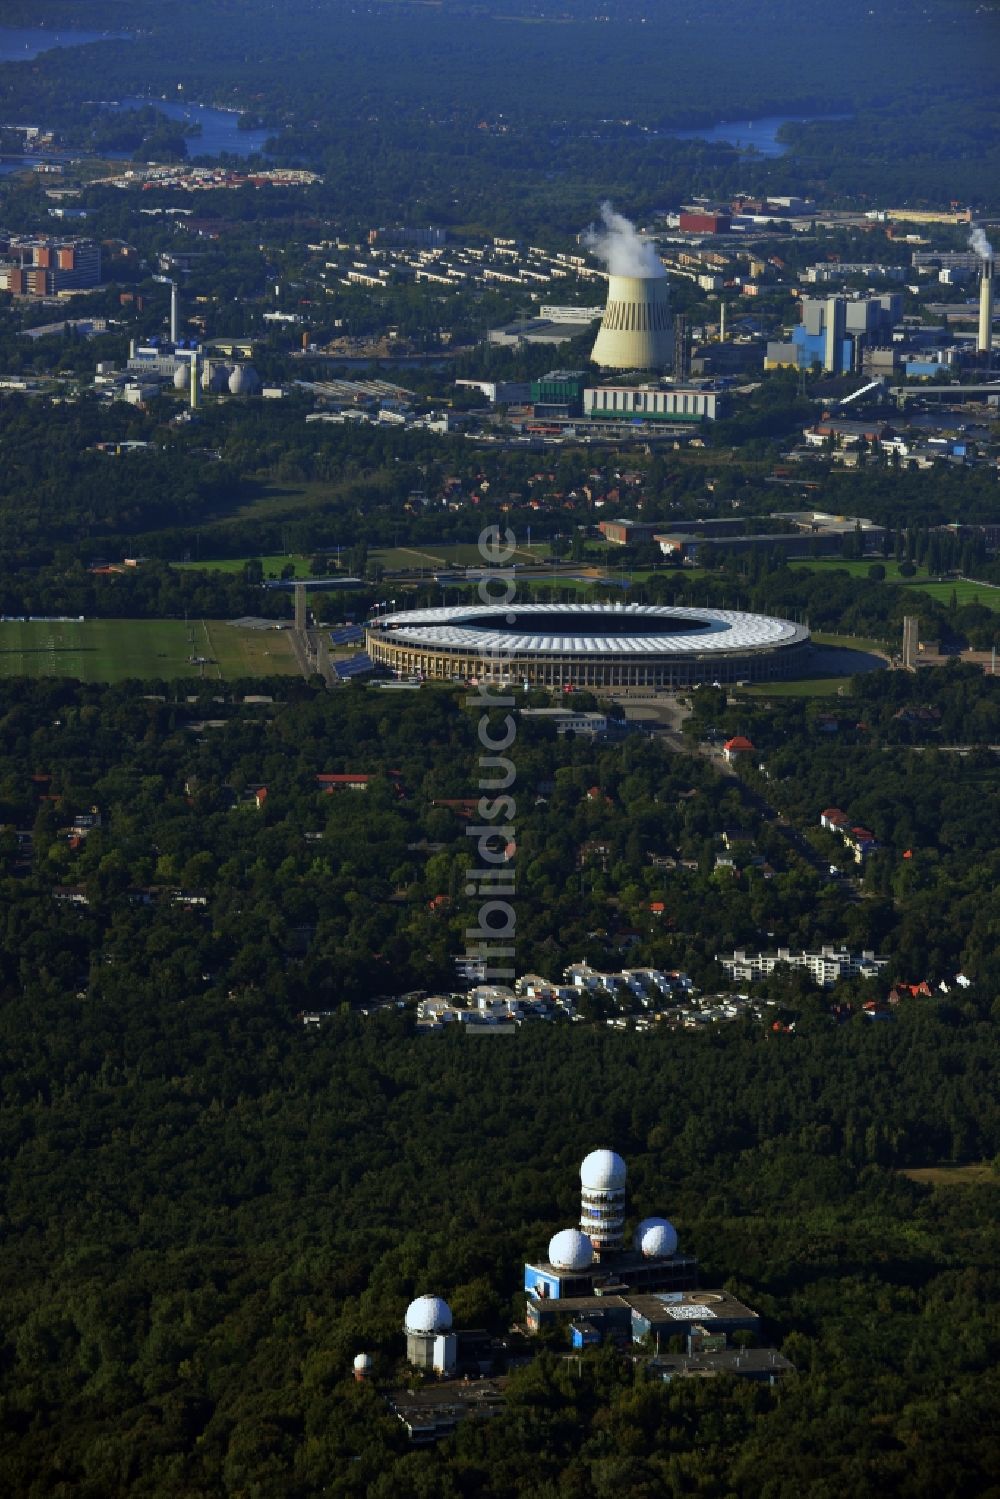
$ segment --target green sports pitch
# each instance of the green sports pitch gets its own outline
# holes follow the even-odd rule
[[[131,620],[10,620],[0,622],[0,677],[70,677],[89,682],[116,682],[131,678],[145,680],[186,678],[216,680],[296,674],[298,669],[287,632],[271,629],[252,630],[221,621]]]

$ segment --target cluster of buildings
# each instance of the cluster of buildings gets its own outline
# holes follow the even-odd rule
[[[819,822],[821,827],[839,836],[849,851],[856,864],[862,864],[881,847],[873,832],[860,825],[855,825],[847,813],[836,807],[829,807],[820,814]]]
[[[501,236],[479,244],[453,244],[444,230],[430,225],[371,229],[364,245],[335,239],[309,244],[309,251],[325,257],[319,278],[329,286],[378,286],[409,281],[442,288],[472,287],[490,289],[518,287],[537,292],[570,277],[603,280],[584,255],[550,251]],[[600,307],[573,309],[573,320],[585,327],[602,313]],[[562,316],[542,308],[539,315],[543,321]]]
[[[102,272],[101,247],[96,241],[79,237],[0,235],[0,291],[6,291],[17,297],[53,297],[62,293],[89,289],[100,285]]]
[[[325,380],[296,380],[296,387],[309,393],[316,399],[316,409],[305,417],[307,422],[335,425],[370,424],[428,431],[440,435],[461,430],[467,424],[464,416],[448,409],[425,409],[420,397],[410,390],[393,382],[376,378],[358,379],[333,378]]]
[[[656,1028],[696,1030],[749,1017],[762,1022],[771,1003],[736,993],[708,994],[698,991],[686,973],[648,968],[628,968],[615,971],[596,970],[584,961],[567,966],[561,984],[530,973],[517,978],[512,986],[478,983],[465,994],[421,996],[416,999],[417,1031],[423,1034],[442,1034],[449,1026],[460,1025],[471,1035],[514,1035],[523,1025],[560,1019],[583,1024],[587,1019],[581,1007],[588,998],[609,1012],[600,1023],[611,1029],[648,1032]],[[316,1024],[321,1017],[303,1017],[306,1023]]]
[[[897,292],[883,295],[850,297],[838,295],[826,297],[803,297],[800,304],[800,320],[787,341],[768,342],[765,358],[765,369],[792,368],[808,370],[818,364],[826,373],[841,374],[861,370],[863,353],[870,348],[892,342],[893,330],[902,317],[902,298]]]
[[[825,296],[803,296],[799,303],[799,320],[787,338],[767,343],[764,369],[792,368],[808,371],[817,365],[826,374],[864,373],[874,378],[932,378],[953,370],[989,368],[992,359],[994,314],[994,262],[972,251],[937,254],[934,261],[950,261],[938,273],[950,283],[978,275],[980,293],[975,303],[955,309],[949,303],[937,309],[944,322],[926,325],[921,316],[904,317],[901,292],[869,294],[838,292]],[[875,270],[886,274],[879,279],[903,280],[905,273],[890,277],[891,267],[831,263],[812,267],[805,278],[813,284],[842,284],[852,275]],[[932,269],[931,258],[918,268],[925,276]],[[914,294],[922,291],[919,283],[909,288]]]
[[[391,1392],[388,1401],[414,1441],[427,1442],[449,1433],[461,1419],[494,1414],[502,1405],[503,1375],[497,1372],[531,1359],[531,1340],[544,1330],[561,1329],[568,1348],[578,1353],[606,1342],[632,1354],[645,1377],[659,1380],[712,1377],[725,1374],[773,1385],[795,1369],[777,1349],[759,1346],[764,1328],[759,1314],[723,1289],[699,1289],[698,1258],[681,1250],[677,1230],[665,1216],[645,1216],[626,1238],[626,1163],[614,1149],[591,1150],[580,1166],[581,1197],[579,1227],[563,1229],[551,1238],[546,1256],[524,1263],[525,1314],[515,1343],[492,1340],[482,1330],[457,1330],[450,1305],[436,1293],[420,1295],[408,1305],[403,1322],[407,1363],[435,1381],[418,1392],[402,1389]],[[354,1361],[355,1379],[370,1379],[373,1368],[371,1354],[360,1353]],[[482,1400],[474,1396],[482,1379]]]
[[[480,390],[494,408],[501,408],[504,423],[529,436],[560,436],[571,438],[610,436],[645,440],[652,436],[688,437],[706,423],[713,422],[731,413],[731,401],[725,379],[708,378],[680,381],[671,378],[594,381],[584,370],[554,369],[530,382],[456,381],[456,387]]]
[[[749,983],[770,975],[782,967],[807,973],[820,987],[828,988],[843,980],[854,978],[876,979],[890,961],[868,949],[859,954],[825,944],[818,953],[781,947],[772,952],[749,953],[743,949],[737,949],[729,956],[717,954],[716,959],[734,983]]]
[[[859,539],[862,552],[880,555],[886,536],[885,528],[864,517],[839,515],[817,510],[774,512],[764,519],[781,527],[748,534],[746,519],[738,516],[704,517],[672,520],[667,528],[663,523],[625,519],[603,520],[598,523],[598,530],[605,540],[614,546],[656,545],[665,556],[694,564],[709,546],[728,553],[742,554],[759,550],[776,551],[789,558],[807,558],[842,555],[845,542]]]
[[[560,1016],[571,1021],[583,1020],[579,1005],[585,996],[603,1000],[621,1014],[658,1017],[684,1007],[694,999],[696,991],[688,974],[647,968],[602,972],[581,961],[566,967],[562,984],[533,973],[516,978],[513,987],[482,983],[473,986],[465,996],[430,996],[419,1001],[417,1009],[418,1030],[439,1031],[449,1024],[512,1030],[530,1020],[552,1021]]]
[[[105,362],[98,365],[95,382],[110,396],[143,407],[166,391],[178,392],[191,410],[196,410],[205,395],[247,397],[264,396],[281,397],[282,387],[265,387],[249,359],[239,357],[242,351],[238,345],[229,345],[233,352],[225,354],[216,346],[203,345],[199,340],[179,338],[178,332],[176,284],[171,285],[171,337],[163,340],[154,337],[144,343],[131,339],[127,360],[123,370]]]
[[[98,184],[126,190],[177,189],[191,192],[276,186],[285,187],[306,187],[322,181],[318,174],[304,170],[284,168],[256,169],[251,172],[242,172],[229,168],[178,165],[138,165],[98,180]]]

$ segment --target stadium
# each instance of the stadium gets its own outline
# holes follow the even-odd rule
[[[509,604],[428,608],[390,614],[368,623],[365,642],[371,660],[402,677],[481,682],[522,683],[553,688],[674,689],[707,682],[767,681],[803,673],[810,646],[809,630],[788,620],[729,610],[613,603]]]

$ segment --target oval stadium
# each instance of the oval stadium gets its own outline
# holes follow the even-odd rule
[[[720,609],[608,603],[515,603],[442,607],[392,613],[369,623],[366,633],[367,651],[374,662],[403,677],[479,682],[525,683],[550,688],[673,689],[714,682],[765,681],[803,674],[810,645],[808,629],[781,618]]]

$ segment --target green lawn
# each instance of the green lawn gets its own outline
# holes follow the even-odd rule
[[[432,543],[403,547],[372,549],[369,557],[388,571],[433,571],[449,567],[484,566],[484,559],[476,543]],[[312,555],[280,554],[267,554],[254,557],[244,556],[236,558],[200,560],[174,564],[183,568],[239,574],[250,560],[260,560],[266,578],[279,578],[285,567],[292,564],[296,578],[309,578]],[[517,547],[513,559],[519,566],[539,561],[548,556],[548,542],[532,542],[530,549],[525,545]],[[341,561],[346,566],[347,550],[342,548]],[[319,555],[334,556],[329,550],[321,549]]]
[[[788,566],[793,569],[822,572],[837,571],[846,572],[853,577],[867,578],[869,568],[878,563],[886,568],[886,581],[916,581],[920,576],[927,577],[926,569],[919,569],[914,580],[902,579],[899,574],[899,564],[894,560],[871,557],[861,560],[847,560],[834,558],[800,559],[788,562]]]
[[[822,696],[835,695],[846,689],[851,680],[850,676],[806,678],[755,685],[738,690],[739,694],[765,698],[776,697]]]
[[[833,647],[882,655],[886,652],[887,643],[870,638],[847,636],[817,631],[810,631],[811,639],[816,645],[829,647]]]
[[[935,581],[913,580],[899,580],[909,587],[927,595],[943,605],[949,605],[953,594],[959,606],[977,602],[995,612],[1000,612],[1000,588],[979,582],[960,580]]]
[[[130,678],[200,678],[203,668],[190,657],[205,657],[204,678],[212,681],[242,677],[295,674],[298,670],[287,632],[240,630],[221,621],[125,620],[88,620],[53,623],[35,622],[0,622],[0,677],[26,676],[31,677],[69,676],[85,681],[115,682]]]
[[[1000,612],[1000,587],[984,583],[960,580],[939,580],[938,575],[931,576],[925,568],[919,568],[916,574],[908,579],[899,573],[899,564],[894,561],[885,561],[886,583],[906,587],[922,592],[947,605],[954,593],[959,606],[978,601],[991,610]],[[845,571],[854,577],[867,578],[869,569],[877,559],[868,559],[861,561],[847,561],[828,558],[790,563],[790,567],[822,572]]]
[[[964,1165],[954,1165],[920,1168],[903,1169],[900,1173],[911,1180],[920,1184],[936,1187],[979,1185],[1000,1185],[1000,1176],[989,1161]]]
[[[181,568],[205,571],[216,571],[232,574],[242,573],[248,561],[259,560],[262,565],[265,578],[279,578],[286,565],[290,564],[295,568],[294,577],[309,578],[311,557],[278,554],[259,556],[255,559],[245,557],[230,559],[212,559],[173,564]]]

